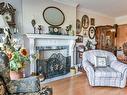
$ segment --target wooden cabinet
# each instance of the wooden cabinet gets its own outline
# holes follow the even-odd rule
[[[118,26],[117,39],[117,47],[119,50],[120,46],[122,50],[123,49],[123,45],[126,41],[127,43],[127,24],[123,24],[125,25],[120,25]]]
[[[116,44],[115,37],[115,31],[112,31],[113,27],[114,26],[110,26],[109,25],[105,26],[97,26],[96,29],[96,40],[97,44],[96,45],[96,49],[100,49],[109,51],[113,52],[114,49]]]

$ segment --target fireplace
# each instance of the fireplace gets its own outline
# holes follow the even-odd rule
[[[37,60],[36,61],[36,65],[37,67],[36,72],[39,76],[39,74],[43,74],[44,75],[46,79],[55,77],[67,74],[68,73],[69,73],[71,61],[70,61],[71,59],[68,53],[69,47],[69,46],[45,46],[41,47],[43,46],[37,46],[36,48],[36,52],[38,52],[38,56],[39,55]]]
[[[64,74],[66,74],[69,70],[68,68],[72,66],[76,63],[75,58],[76,60],[75,56],[76,52],[75,45],[75,39],[78,37],[74,36],[58,35],[54,35],[38,34],[25,34],[24,38],[25,40],[25,46],[29,51],[30,55],[34,54],[39,51],[40,52],[46,52],[48,51],[50,55],[51,56],[47,58],[46,59],[47,55],[44,55],[45,58],[42,57],[38,60],[37,61],[35,60],[31,57],[30,58],[31,63],[29,67],[28,65],[25,73],[27,77],[28,76],[32,73],[34,73],[32,72],[38,73],[38,69],[40,68],[37,68],[38,62],[41,61],[40,63],[45,63],[49,61],[50,60],[52,59],[49,59],[53,57],[54,59],[53,61],[61,61],[56,58],[54,58],[54,56],[64,57],[63,58],[65,62],[66,60],[66,63],[62,62],[62,61],[57,63],[60,63],[56,65],[60,66],[64,66],[65,69],[62,71],[61,69],[61,75]],[[47,78],[58,76],[60,74],[56,74],[58,70],[58,69],[56,70],[54,75],[48,75],[47,76]],[[47,74],[48,71],[49,74],[50,70],[45,69]],[[49,65],[45,65],[47,66],[43,66],[46,68],[48,68]],[[64,63],[64,65],[60,65],[62,64]],[[55,65],[55,63],[52,64]],[[66,54],[65,52],[66,50]],[[60,52],[57,52],[58,51]],[[52,52],[54,53],[51,53]]]

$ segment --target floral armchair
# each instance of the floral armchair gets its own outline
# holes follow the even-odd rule
[[[52,89],[50,88],[42,88],[41,90],[39,79],[36,77],[23,78],[18,80],[10,80],[9,72],[10,70],[8,64],[8,60],[9,62],[8,58],[5,53],[1,52],[0,53],[0,95],[52,95]]]

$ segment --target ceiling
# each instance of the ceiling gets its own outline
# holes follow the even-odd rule
[[[91,10],[97,12],[104,14],[109,16],[116,17],[127,15],[127,0],[53,0],[55,1],[67,4],[75,4],[73,5],[79,4],[79,8],[83,8]]]

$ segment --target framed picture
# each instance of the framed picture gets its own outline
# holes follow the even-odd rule
[[[80,34],[81,30],[81,23],[79,19],[77,19],[76,22],[76,34]]]
[[[95,26],[95,18],[92,18],[90,19],[91,25]]]
[[[77,43],[82,43],[83,41],[83,36],[79,35],[77,35],[78,37],[76,40]]]
[[[82,18],[82,26],[85,30],[86,29],[89,27],[89,17],[86,15],[85,14]]]
[[[95,29],[94,27],[90,27],[88,33],[88,35],[90,39],[94,39],[96,30]]]
[[[3,2],[1,3],[0,4],[0,15],[3,15],[9,26],[15,27],[15,15],[16,9],[14,9],[12,5],[8,3]]]

